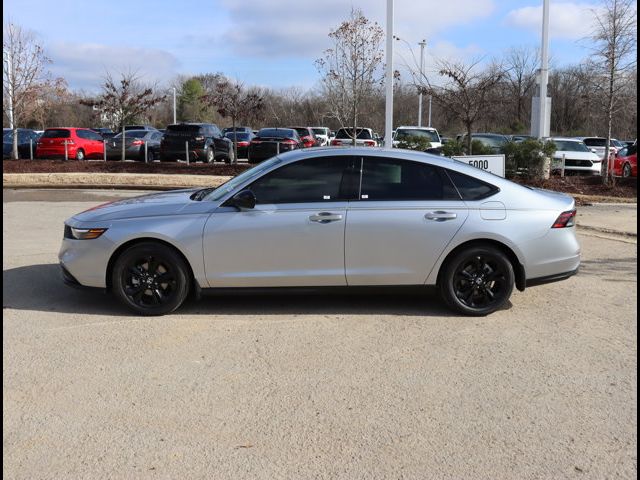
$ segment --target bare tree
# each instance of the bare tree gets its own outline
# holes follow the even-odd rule
[[[349,126],[352,132],[353,143],[355,146],[359,116],[362,112],[364,101],[382,80],[381,68],[383,56],[381,45],[384,33],[382,28],[375,22],[369,21],[359,9],[352,9],[349,19],[343,22],[337,29],[330,32],[329,36],[334,46],[324,52],[324,57],[315,62],[317,69],[321,73],[324,95],[328,102],[331,116],[337,120],[342,127]]]
[[[523,124],[523,115],[527,98],[535,85],[535,77],[538,66],[538,61],[539,53],[534,49],[523,47],[511,48],[507,53],[505,59],[506,80],[509,87],[510,95],[515,105],[515,119],[518,126]]]
[[[481,70],[480,60],[476,60],[469,64],[458,62],[438,61],[439,75],[444,78],[444,84],[440,86],[434,86],[427,81],[425,76],[414,73],[414,78],[422,82],[418,86],[422,88],[447,110],[453,113],[462,123],[466,130],[467,152],[472,155],[472,141],[471,136],[474,124],[478,121],[488,103],[489,95],[493,88],[501,82],[504,77],[504,70],[501,65],[494,63]]]
[[[7,60],[11,67],[3,71],[3,98],[12,100],[12,113],[3,108],[5,115],[12,114],[13,126],[13,135],[12,158],[18,159],[17,140],[17,126],[23,124],[39,105],[38,100],[40,92],[53,84],[46,66],[52,62],[46,55],[42,46],[32,33],[13,23],[9,22],[3,25],[3,54],[7,53]]]
[[[591,59],[597,75],[603,80],[600,84],[604,91],[607,131],[605,148],[604,169],[602,180],[606,184],[609,178],[609,150],[611,142],[613,117],[619,106],[619,94],[625,87],[625,81],[636,66],[637,22],[636,18],[637,12],[636,2],[632,0],[601,0],[602,6],[600,10],[594,10],[595,26],[590,39],[594,42],[595,46]]]
[[[248,120],[259,111],[263,108],[263,98],[257,90],[246,90],[241,82],[234,81],[224,78],[217,82],[212,93],[203,96],[203,100],[207,103],[217,108],[217,112],[224,118],[231,117],[233,130],[235,131],[237,120]],[[234,134],[234,163],[237,162],[237,139]]]

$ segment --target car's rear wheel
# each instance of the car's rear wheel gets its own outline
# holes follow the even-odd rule
[[[488,245],[470,247],[462,250],[446,261],[439,283],[440,291],[445,302],[453,309],[466,315],[479,316],[487,315],[501,308],[508,300],[513,290],[515,279],[513,267],[510,261],[504,253],[496,248]]]
[[[631,167],[629,163],[625,163],[623,167],[622,173],[622,177],[627,178],[631,176]]]
[[[114,265],[112,276],[112,283],[114,292],[121,302],[134,311],[142,315],[162,315],[172,312],[182,304],[188,295],[190,284],[189,269],[182,257],[173,249],[163,244],[152,242],[145,242],[134,245],[123,252],[117,259]]]
[[[82,149],[78,149],[76,153],[76,160],[77,160],[81,161],[85,159],[85,155],[83,150]]]
[[[147,153],[147,162],[150,163],[154,161],[155,160],[155,156],[153,151],[152,150],[148,150]],[[143,159],[144,161],[144,157],[143,155]]]

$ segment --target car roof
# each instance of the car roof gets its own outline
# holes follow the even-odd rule
[[[414,129],[425,130],[436,131],[437,129],[433,127],[415,126],[400,126],[396,127],[396,130],[401,129]]]

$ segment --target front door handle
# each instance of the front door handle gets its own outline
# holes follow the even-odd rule
[[[322,223],[323,224],[341,220],[343,218],[342,214],[337,214],[329,212],[320,212],[320,213],[309,216],[309,220],[313,222]]]
[[[432,220],[441,222],[449,220],[457,219],[457,214],[452,212],[440,211],[435,211],[433,212],[429,212],[424,215],[427,220]]]

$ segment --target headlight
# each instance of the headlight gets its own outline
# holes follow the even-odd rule
[[[64,233],[64,237],[69,239],[84,240],[88,240],[97,238],[103,234],[107,229],[105,228],[94,228],[90,229],[82,228],[76,228],[65,225]]]

